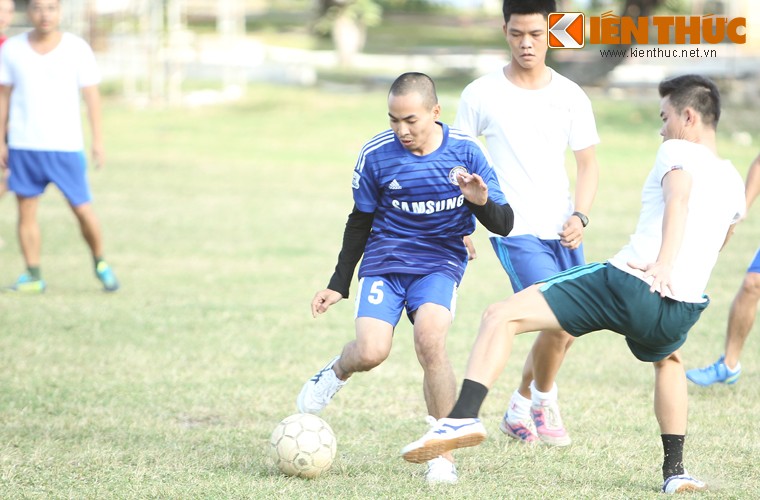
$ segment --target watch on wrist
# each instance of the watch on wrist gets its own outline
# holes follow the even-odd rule
[[[588,225],[589,221],[588,217],[584,214],[580,212],[576,211],[571,214],[579,218],[584,228]]]

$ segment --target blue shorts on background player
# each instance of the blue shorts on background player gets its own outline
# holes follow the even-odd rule
[[[41,294],[48,288],[40,272],[41,250],[40,227],[37,218],[39,199],[49,184],[53,184],[63,193],[78,221],[82,235],[92,254],[94,274],[107,292],[119,289],[119,283],[104,257],[100,223],[93,210],[87,178],[80,110],[80,98],[86,102],[92,137],[92,156],[96,167],[102,167],[104,155],[100,116],[99,73],[92,50],[82,38],[58,30],[61,13],[60,0],[31,0],[28,4],[28,18],[34,29],[7,39],[0,52],[0,116],[8,117],[7,124],[0,119],[0,141],[6,141],[0,149],[0,161],[9,171],[8,188],[16,194],[18,209],[18,237],[27,270],[6,290]]]
[[[685,375],[692,382],[702,386],[707,386],[717,383],[732,385],[738,382],[742,369],[740,361],[740,356],[745,343],[754,324],[760,299],[760,249],[758,249],[746,273],[740,288],[734,298],[730,309],[725,339],[724,354],[714,363],[705,367],[688,370]],[[745,195],[748,213],[753,202],[760,192],[760,155],[758,155],[749,168],[745,183]]]

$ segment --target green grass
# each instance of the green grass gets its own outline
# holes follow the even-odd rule
[[[653,370],[632,358],[620,336],[597,332],[575,343],[560,374],[560,398],[574,444],[566,449],[520,447],[502,436],[496,426],[534,336],[517,339],[513,358],[482,409],[491,437],[481,446],[458,453],[460,484],[450,488],[427,488],[420,467],[402,462],[397,450],[424,431],[421,371],[413,351],[410,325],[400,322],[390,359],[371,373],[357,375],[323,414],[338,436],[338,458],[332,471],[314,482],[285,477],[272,470],[266,459],[267,438],[279,420],[295,412],[294,399],[302,383],[353,337],[351,301],[344,301],[318,320],[310,318],[309,301],[330,277],[351,203],[350,176],[357,152],[366,139],[386,127],[385,90],[349,93],[255,85],[244,101],[226,106],[188,110],[131,110],[115,102],[106,103],[105,123],[109,160],[105,170],[91,174],[97,211],[103,222],[108,257],[124,286],[116,295],[101,293],[73,219],[61,197],[52,187],[42,201],[43,271],[50,290],[40,297],[0,294],[0,498],[659,498],[661,447],[652,408]],[[686,451],[687,468],[714,486],[703,498],[757,498],[760,494],[760,435],[755,416],[760,403],[760,342],[752,336],[744,352],[742,380],[735,387],[690,388],[690,430]],[[598,150],[603,175],[586,239],[588,260],[603,260],[625,243],[636,222],[641,186],[659,145],[656,99],[619,101],[593,94],[602,142]],[[708,290],[713,300],[683,350],[688,367],[712,362],[721,351],[728,307],[756,247],[760,218],[755,210],[720,258]],[[448,347],[460,381],[483,307],[511,292],[482,229],[474,235],[480,255],[466,274]],[[10,284],[22,267],[13,232],[14,201],[8,195],[0,200],[0,282]],[[732,144],[729,132],[738,110],[725,112],[720,148],[744,173],[757,148]],[[452,121],[459,95],[448,91],[441,96],[445,121]]]

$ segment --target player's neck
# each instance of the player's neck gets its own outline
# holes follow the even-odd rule
[[[59,30],[55,30],[46,32],[42,32],[37,30],[32,30],[29,34],[28,40],[36,52],[43,54],[49,52],[57,46],[62,37],[62,32]]]
[[[416,155],[420,156],[424,156],[430,154],[434,152],[442,145],[443,141],[443,128],[440,124],[436,124],[434,132],[430,136],[426,142],[423,147],[411,152]]]
[[[546,87],[551,81],[552,77],[550,68],[544,64],[538,65],[532,68],[525,68],[514,62],[510,62],[503,70],[505,77],[513,84],[518,87],[529,90],[536,90]]]

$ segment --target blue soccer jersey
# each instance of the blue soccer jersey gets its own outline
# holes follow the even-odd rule
[[[354,201],[359,211],[375,214],[371,233],[367,242],[358,277],[382,275],[393,273],[418,274],[444,273],[460,284],[467,262],[467,252],[462,238],[475,230],[475,217],[464,203],[464,198],[456,180],[457,172],[478,173],[488,185],[489,197],[498,204],[506,203],[494,171],[481,143],[460,131],[441,124],[443,128],[443,142],[437,150],[425,156],[414,155],[403,146],[391,129],[376,136],[363,147],[354,170],[352,186]]]

